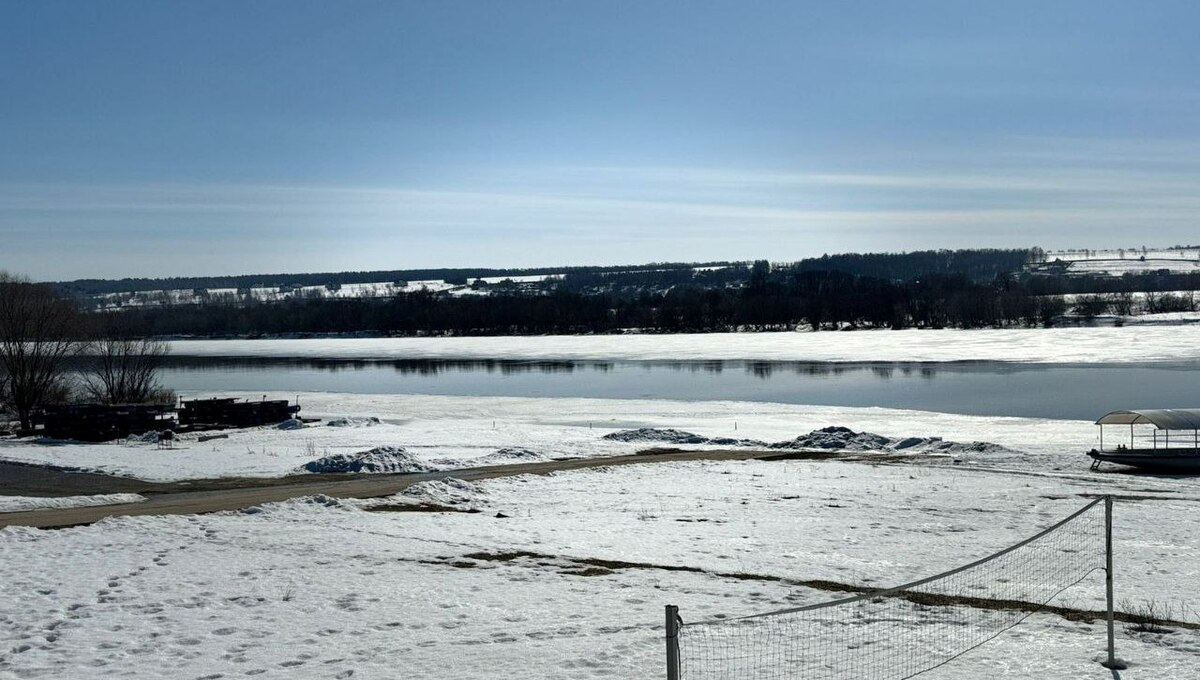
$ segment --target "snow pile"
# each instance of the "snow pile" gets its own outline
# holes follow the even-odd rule
[[[958,455],[972,453],[994,454],[1001,453],[1013,453],[1011,449],[992,443],[976,441],[966,443],[946,441],[939,437],[916,437],[894,438],[869,432],[858,432],[842,426],[828,426],[790,440],[768,444],[757,440],[720,437],[712,438],[686,431],[668,428],[642,428],[613,432],[603,436],[605,440],[633,443],[651,443],[759,447],[768,447],[772,449],[805,450],[901,452]]]
[[[308,472],[316,473],[404,473],[427,472],[433,470],[430,466],[421,462],[412,454],[401,447],[385,446],[354,454],[337,454],[323,457],[303,465],[302,469]]]
[[[304,427],[304,422],[297,418],[291,418],[278,423],[274,428],[287,431],[292,430],[298,430]]]
[[[364,427],[378,425],[382,422],[378,417],[341,417],[332,419],[327,422],[327,426],[332,427]]]
[[[456,470],[465,468],[486,467],[539,462],[550,460],[549,456],[532,450],[520,447],[505,447],[488,454],[471,458],[436,458],[428,461],[434,470]]]
[[[828,426],[797,437],[792,440],[770,444],[771,448],[788,449],[815,449],[861,451],[877,451],[887,449],[893,440],[884,436],[866,432],[858,433],[848,428],[839,426]]]
[[[420,482],[412,485],[403,491],[401,496],[408,500],[413,500],[423,503],[452,506],[475,505],[486,502],[484,490],[479,486],[470,482],[451,477],[443,479]]]
[[[303,512],[314,507],[321,507],[335,509],[348,509],[354,506],[341,499],[321,494],[311,496],[299,497],[277,502],[267,503],[242,509],[236,512],[240,514],[251,515],[289,513],[298,511]]]
[[[145,502],[146,498],[138,494],[123,493],[119,494],[112,494],[81,496],[49,497],[0,496],[0,513],[17,512],[46,509],[56,509]]]
[[[923,447],[923,453],[937,453],[951,455],[956,455],[977,453],[984,454],[995,454],[1014,453],[1012,449],[994,443],[981,441],[963,442],[944,441],[939,438],[931,438]]]
[[[545,456],[537,452],[528,449],[517,447],[507,447],[496,450],[496,452],[484,457],[490,459],[512,461],[516,462],[521,461],[535,461],[544,460]]]
[[[625,430],[615,432],[602,436],[607,440],[626,442],[645,442],[687,444],[703,444],[708,442],[708,438],[692,433],[675,429],[639,428],[634,430]]]
[[[798,437],[792,440],[771,444],[770,448],[803,450],[814,449],[848,451],[916,452],[949,455],[976,453],[990,454],[1015,453],[1011,449],[997,444],[982,441],[962,442],[946,441],[939,437],[917,437],[893,438],[869,432],[856,432],[848,428],[839,426],[828,426]]]
[[[723,437],[711,438],[685,431],[667,428],[639,428],[632,430],[622,430],[605,435],[601,438],[606,440],[635,443],[702,444],[728,446],[767,446],[763,441]]]
[[[156,431],[151,431],[140,435],[130,434],[126,439],[126,444],[138,444],[142,443],[153,444],[157,444],[160,440],[160,433]]]
[[[517,447],[508,447],[499,449],[493,453],[471,460],[473,466],[484,466],[508,464],[536,462],[547,460],[545,455],[528,449]]]

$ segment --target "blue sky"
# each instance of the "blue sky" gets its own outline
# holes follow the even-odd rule
[[[529,266],[768,258],[781,261],[832,252],[985,246],[1104,247],[1200,243],[1200,5],[1189,2],[589,2],[338,1],[77,2],[0,0],[0,267],[44,279],[455,266]]]

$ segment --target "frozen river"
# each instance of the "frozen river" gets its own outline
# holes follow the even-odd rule
[[[843,406],[874,406],[977,415],[1091,419],[1117,408],[1192,407],[1200,404],[1200,362],[1113,364],[969,362],[931,363],[854,363],[726,361],[679,361],[378,360],[197,357],[172,357],[162,379],[167,386],[185,392],[260,391],[265,393],[324,392],[474,396],[556,397],[751,401]]]

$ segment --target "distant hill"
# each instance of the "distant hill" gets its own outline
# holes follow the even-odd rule
[[[528,278],[555,276],[578,284],[612,279],[613,274],[623,278],[653,279],[655,275],[666,273],[678,274],[739,266],[748,270],[749,262],[712,261],[691,263],[671,262],[636,265],[520,268],[447,268],[301,273],[252,274],[248,275],[105,279],[82,279],[53,283],[70,296],[83,297],[165,290],[242,290],[258,288],[295,288],[423,281],[441,281],[462,285],[478,279]],[[776,265],[801,271],[834,271],[894,281],[903,281],[929,274],[963,275],[974,281],[989,281],[1002,274],[1018,270],[1030,261],[1036,251],[1028,249],[966,249],[905,252],[825,255]]]
[[[404,281],[465,281],[483,278],[524,277],[542,275],[563,275],[567,273],[595,273],[685,269],[707,266],[728,266],[730,262],[708,262],[704,263],[653,263],[644,265],[523,268],[498,269],[492,268],[448,268],[307,273],[255,274],[225,276],[101,279],[82,279],[53,283],[61,290],[74,296],[91,296],[148,291],[198,289],[241,289],[291,286],[296,287],[378,283]]]

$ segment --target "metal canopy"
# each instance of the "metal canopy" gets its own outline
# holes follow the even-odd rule
[[[1195,409],[1160,409],[1138,410],[1120,410],[1111,412],[1096,421],[1096,425],[1119,425],[1148,424],[1156,426],[1159,430],[1200,430],[1200,408]]]

